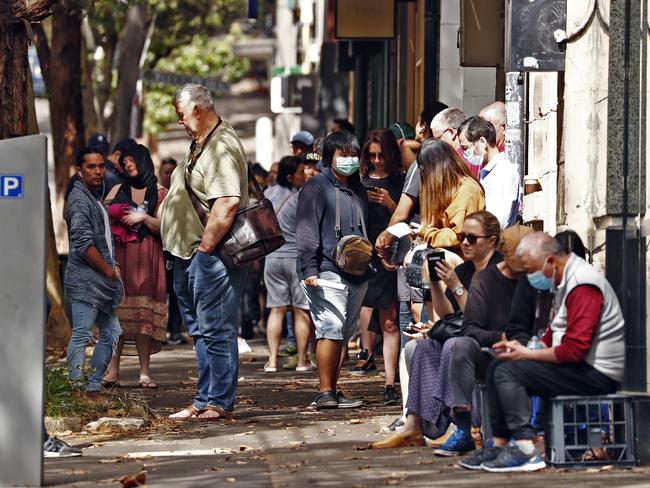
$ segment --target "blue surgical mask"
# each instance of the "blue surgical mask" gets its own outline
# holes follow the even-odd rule
[[[344,176],[349,176],[355,173],[359,168],[359,161],[358,157],[336,157],[336,172]]]
[[[541,269],[533,273],[527,274],[527,278],[530,285],[534,288],[541,291],[547,291],[552,289],[554,285],[554,281],[553,277],[548,277],[542,272],[546,264],[546,259]]]
[[[464,151],[464,157],[467,162],[472,166],[481,166],[483,163],[484,156],[482,153],[478,155],[474,154],[474,148],[478,142],[478,141]]]

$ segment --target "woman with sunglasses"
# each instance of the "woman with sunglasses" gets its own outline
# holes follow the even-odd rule
[[[370,281],[364,300],[359,323],[363,348],[369,355],[350,370],[352,374],[362,375],[374,369],[374,346],[378,332],[383,333],[383,354],[385,365],[385,378],[384,405],[393,405],[397,403],[398,397],[395,388],[396,373],[401,341],[398,318],[397,275],[396,271],[385,270],[375,251],[372,262],[376,272]],[[399,147],[393,133],[387,129],[376,129],[369,134],[363,147],[360,164],[361,181],[366,190],[369,204],[368,209],[368,237],[371,242],[375,242],[380,233],[386,229],[399,200],[404,183],[404,175]],[[378,310],[381,331],[371,331],[368,326],[374,310]]]
[[[471,291],[465,309],[460,336],[448,339],[442,344],[433,340],[419,341],[411,361],[406,423],[401,431],[387,439],[373,444],[372,448],[391,448],[409,445],[424,445],[424,435],[434,439],[443,435],[452,421],[457,427],[448,438],[439,440],[434,454],[442,456],[457,456],[476,449],[471,434],[472,415],[475,405],[473,394],[476,382],[484,377],[492,357],[481,351],[481,347],[489,347],[499,340],[508,321],[515,287],[518,279],[523,273],[523,268],[516,255],[515,251],[521,238],[533,229],[521,226],[514,226],[502,232],[499,238],[491,236],[504,258],[501,262],[487,267],[473,277]]]

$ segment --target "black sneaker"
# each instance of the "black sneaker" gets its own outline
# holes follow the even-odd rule
[[[82,455],[82,450],[78,448],[69,445],[56,437],[49,437],[43,445],[44,457],[73,457]]]
[[[390,424],[381,428],[381,431],[386,433],[390,432],[394,432],[399,428],[404,427],[405,423],[402,417],[399,417],[396,419]]]
[[[528,472],[537,471],[546,467],[546,463],[541,457],[540,452],[536,449],[529,455],[525,454],[516,444],[503,448],[496,458],[490,461],[486,461],[481,464],[481,468],[486,471],[495,473],[508,472]]]
[[[338,408],[342,409],[351,408],[357,408],[363,406],[363,400],[357,399],[349,399],[344,395],[342,391],[339,391],[336,396],[338,403]]]
[[[386,385],[384,391],[384,406],[396,405],[399,401],[399,397],[394,385]]]
[[[485,447],[470,455],[464,457],[459,460],[457,464],[461,467],[471,470],[482,470],[481,464],[484,462],[492,461],[496,459],[503,448],[493,447]]]
[[[172,336],[167,340],[167,344],[170,345],[174,346],[183,344],[187,344],[187,340],[181,335],[177,335],[179,336]]]
[[[357,364],[353,367],[349,368],[349,372],[353,375],[360,376],[376,373],[377,368],[374,362],[374,355],[370,355],[367,360],[359,360]]]
[[[325,391],[320,393],[312,403],[317,409],[334,409],[339,408],[339,402],[337,396],[331,391]]]

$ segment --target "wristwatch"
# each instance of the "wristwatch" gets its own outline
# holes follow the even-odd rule
[[[454,289],[454,293],[459,297],[464,295],[465,293],[465,288],[461,285],[460,285]]]

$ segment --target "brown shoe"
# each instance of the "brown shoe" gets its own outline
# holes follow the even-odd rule
[[[414,434],[406,437],[399,433],[397,433],[386,439],[369,444],[369,449],[387,449],[411,446],[421,446],[425,445],[423,434]]]

